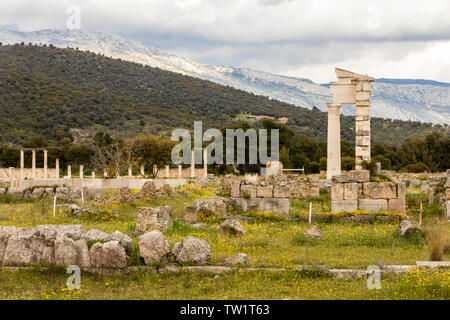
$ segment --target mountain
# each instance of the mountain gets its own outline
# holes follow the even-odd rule
[[[326,111],[326,103],[332,100],[327,86],[317,84],[307,79],[283,76],[250,69],[208,65],[195,62],[189,59],[111,34],[99,32],[90,32],[79,30],[47,30],[27,33],[14,31],[0,30],[0,41],[7,45],[16,43],[51,44],[58,47],[70,47],[102,54],[115,58],[131,61],[213,82],[267,97],[291,104],[309,109],[316,107],[322,111]],[[388,119],[410,120],[438,124],[450,124],[450,84],[424,80],[379,79],[372,86],[372,116]],[[354,115],[356,109],[352,106],[343,106],[342,113],[348,115]]]
[[[111,58],[91,52],[68,48],[64,49],[52,46],[24,45],[0,46],[0,126],[0,143],[12,143],[19,144],[36,134],[43,134],[53,142],[62,142],[66,138],[77,138],[100,131],[109,131],[123,137],[144,133],[169,135],[174,128],[192,129],[194,120],[203,120],[203,128],[228,128],[247,120],[248,115],[262,115],[277,118],[288,117],[287,125],[298,134],[303,134],[317,141],[326,140],[327,114],[317,109],[309,110],[204,80],[144,65]],[[408,137],[413,138],[422,137],[433,132],[445,133],[447,129],[417,122],[389,121],[378,118],[372,118],[372,139],[374,143],[400,144]],[[341,116],[342,138],[354,142],[355,117]]]

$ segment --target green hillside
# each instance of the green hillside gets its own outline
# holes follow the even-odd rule
[[[72,128],[89,131],[108,130],[123,136],[129,136],[141,133],[152,133],[167,134],[175,127],[192,128],[194,120],[203,120],[205,128],[213,127],[221,128],[235,124],[237,115],[244,113],[289,118],[287,125],[298,134],[304,134],[317,141],[326,139],[327,115],[319,110],[307,110],[224,86],[142,65],[109,58],[101,55],[69,49],[23,45],[0,46],[0,143],[10,143],[19,144],[35,134],[43,134],[51,141],[56,141],[66,136],[71,137]],[[434,131],[443,131],[447,129],[426,124],[399,121],[391,122],[380,119],[372,119],[373,142],[398,145],[407,137],[422,137]],[[354,117],[342,117],[342,137],[353,142],[354,130]]]

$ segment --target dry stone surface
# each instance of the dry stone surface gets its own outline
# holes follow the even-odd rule
[[[118,241],[112,241],[105,243],[96,243],[90,248],[89,252],[91,267],[98,268],[123,268],[127,266],[126,254],[125,249],[120,245]]]
[[[219,230],[219,234],[241,235],[245,235],[245,229],[237,219],[232,219],[228,220],[225,220],[220,226]]]
[[[154,264],[167,263],[172,254],[170,246],[167,240],[161,232],[156,230],[154,231],[148,232],[140,236],[138,241],[139,247],[139,251],[140,255],[144,258],[146,264]]]
[[[211,251],[211,246],[205,241],[197,238],[191,237],[187,237],[174,245],[173,254],[177,262],[183,265],[189,264],[198,265],[204,265],[210,260],[212,252]]]
[[[138,236],[152,230],[167,230],[173,227],[172,214],[172,210],[170,206],[164,206],[162,207],[139,207],[137,214],[137,220],[135,232]]]

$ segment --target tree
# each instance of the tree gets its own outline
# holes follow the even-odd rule
[[[163,167],[171,162],[171,152],[176,143],[167,138],[163,138],[153,135],[149,135],[145,136],[140,136],[127,141],[127,144],[130,148],[129,153],[130,165],[140,172],[140,167],[143,165],[147,174],[143,177],[150,178],[155,178],[160,168]],[[152,170],[156,165],[156,171]]]

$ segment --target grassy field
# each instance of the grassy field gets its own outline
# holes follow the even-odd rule
[[[11,272],[3,270],[0,274],[0,299],[182,299],[186,298],[199,299],[448,299],[450,273],[442,271],[428,275],[425,271],[416,271],[404,277],[382,279],[382,290],[368,290],[365,280],[342,280],[331,278],[319,272],[307,273],[293,270],[298,265],[318,265],[330,268],[366,270],[369,265],[394,265],[405,264],[412,265],[419,260],[428,260],[430,253],[429,243],[425,239],[417,238],[407,239],[396,237],[394,233],[399,223],[322,223],[316,224],[324,234],[324,240],[314,240],[304,237],[303,232],[311,227],[307,223],[294,220],[280,220],[278,216],[253,213],[258,219],[251,223],[243,223],[247,233],[241,237],[232,237],[218,234],[220,219],[213,217],[205,218],[206,229],[199,229],[175,220],[173,229],[166,231],[165,235],[172,246],[186,236],[194,236],[205,240],[211,244],[213,253],[210,265],[221,265],[226,257],[241,252],[248,254],[251,267],[281,267],[290,270],[282,273],[269,274],[257,273],[246,274],[234,273],[216,278],[212,275],[176,274],[150,274],[146,272],[120,277],[111,277],[83,274],[82,290],[70,291],[65,289],[67,276],[63,270],[56,269],[50,272],[30,271]],[[137,206],[171,205],[176,219],[181,217],[185,207],[193,203],[195,199],[215,196],[216,185],[205,188],[187,185],[169,196],[159,197],[151,201],[139,200],[126,204],[110,204],[97,207],[101,214],[95,217],[74,217],[61,207],[53,217],[51,200],[32,200],[28,202],[17,202],[11,199],[4,199],[0,206],[0,225],[33,226],[40,224],[82,224],[87,231],[94,228],[107,232],[119,231],[130,233],[134,231]],[[309,209],[309,202],[313,202],[313,213],[329,211],[329,196],[323,193],[319,198],[292,201],[292,214]],[[408,214],[415,217],[419,202],[426,202],[424,193],[408,188]],[[430,228],[437,223],[438,210],[425,204],[424,229]],[[135,257],[129,264],[143,264],[142,260]],[[449,224],[444,224],[447,235],[450,230]],[[450,260],[448,251],[443,259]],[[93,203],[86,203],[86,207],[94,207]],[[108,192],[107,197],[112,196],[112,192]]]

